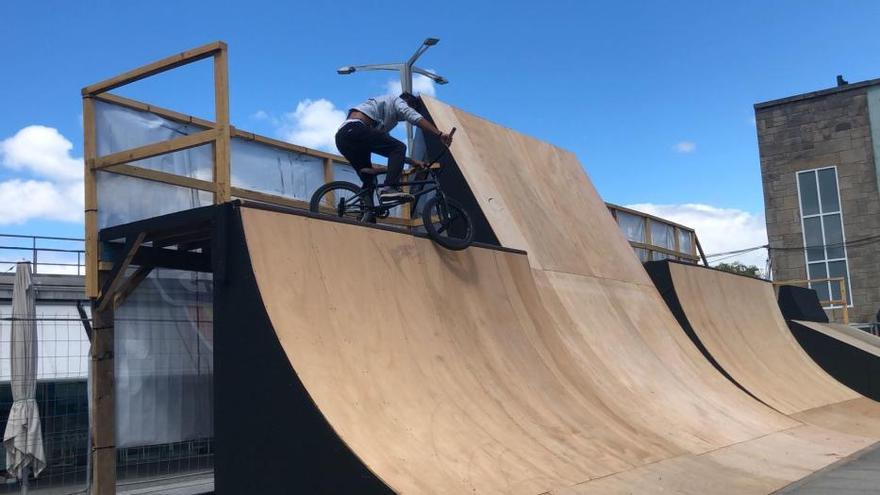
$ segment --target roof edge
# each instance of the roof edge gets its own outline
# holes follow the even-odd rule
[[[853,90],[860,89],[876,85],[880,85],[880,78],[868,80],[825,89],[791,96],[783,98],[756,103],[754,105],[754,110],[760,110],[793,102],[805,100]]]

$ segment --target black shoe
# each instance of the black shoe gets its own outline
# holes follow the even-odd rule
[[[414,198],[411,194],[404,192],[397,188],[391,187],[382,187],[379,192],[379,198],[380,202],[405,201],[410,201]]]

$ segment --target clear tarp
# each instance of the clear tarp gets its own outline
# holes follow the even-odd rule
[[[618,222],[627,239],[630,241],[645,243],[645,221],[642,217],[621,211],[616,212]]]
[[[211,204],[213,200],[211,193],[107,172],[99,172],[97,176],[98,200],[98,227],[102,228]],[[202,131],[203,127],[171,121],[149,112],[135,110],[105,102],[95,101],[96,151],[101,156],[172,139]],[[134,162],[130,165],[182,176],[210,181],[212,177],[213,161],[213,146],[209,144]]]
[[[98,228],[104,228],[152,217],[213,204],[213,195],[208,192],[106,172],[98,172],[97,177],[98,199]]]
[[[212,281],[209,274],[157,269],[143,282],[115,312],[115,368],[117,387],[117,447],[127,447],[177,442],[213,436],[213,410],[212,405],[213,357]]]
[[[205,128],[189,124],[178,123],[148,112],[140,111],[96,100],[95,107],[96,137],[96,150],[98,157],[150,144],[171,140],[205,130]],[[129,163],[140,167],[208,181],[212,181],[213,157],[213,146],[209,144],[201,146]]]
[[[661,247],[672,250],[675,250],[675,230],[673,226],[656,221],[651,221],[651,244],[655,246]]]
[[[323,159],[239,138],[233,138],[231,142],[231,181],[233,186],[254,191],[306,201],[309,201],[313,192],[324,183],[324,174]]]

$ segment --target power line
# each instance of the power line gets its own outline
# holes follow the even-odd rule
[[[724,259],[762,249],[767,249],[768,253],[774,251],[802,251],[806,249],[818,249],[837,248],[842,247],[846,248],[853,247],[859,247],[879,242],[880,240],[880,234],[848,241],[820,245],[802,246],[780,247],[773,247],[768,244],[765,244],[731,251],[709,254],[705,258],[713,258],[724,257]]]

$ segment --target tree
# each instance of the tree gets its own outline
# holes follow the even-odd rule
[[[714,268],[725,271],[742,275],[745,275],[753,277],[760,278],[760,270],[757,266],[751,265],[746,265],[738,261],[735,261],[731,263],[720,263],[714,266]]]

